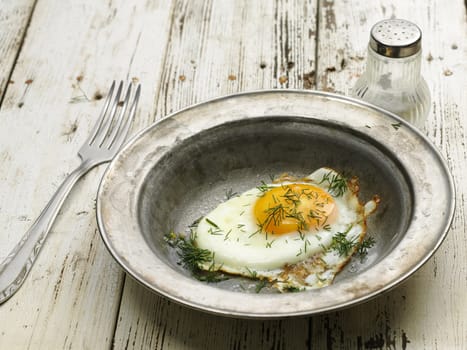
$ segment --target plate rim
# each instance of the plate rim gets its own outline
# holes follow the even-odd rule
[[[311,315],[327,312],[350,307],[372,299],[392,289],[402,283],[414,273],[429,260],[443,242],[446,237],[454,217],[456,198],[455,186],[451,172],[444,158],[434,144],[420,131],[398,116],[372,104],[349,97],[337,94],[312,90],[286,89],[266,89],[247,91],[225,95],[206,100],[186,107],[172,113],[148,125],[129,139],[106,169],[100,181],[97,194],[96,209],[96,214],[99,231],[107,249],[115,260],[132,278],[152,291],[185,306],[213,314],[234,317],[262,319],[270,319]],[[448,185],[451,199],[447,207],[447,222],[435,245],[414,267],[392,282],[377,290],[340,304],[321,308],[313,311],[307,310],[286,313],[278,312],[259,313],[241,312],[220,309],[203,304],[185,300],[154,287],[129,268],[112,245],[103,223],[102,210],[102,194],[105,182],[111,170],[121,155],[146,133],[178,115],[207,104],[233,98],[250,95],[272,94],[270,93],[287,94],[302,94],[318,96],[333,100],[349,103],[375,111],[391,118],[407,128],[424,142],[437,159],[447,176],[446,180]],[[298,116],[300,115],[289,113],[284,115]],[[311,118],[305,115],[302,117]]]

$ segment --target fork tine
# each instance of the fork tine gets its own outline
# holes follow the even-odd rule
[[[141,90],[141,86],[139,83],[135,93],[134,99],[129,111],[128,115],[129,115],[127,120],[126,121],[119,130],[118,134],[116,136],[115,140],[112,145],[112,148],[117,147],[115,148],[120,148],[120,147],[124,141],[130,129],[133,120],[136,113],[137,106],[140,96]]]
[[[115,116],[116,112],[120,99],[121,94],[123,87],[123,81],[120,81],[110,112],[102,124],[101,127],[97,133],[95,141],[98,146],[101,147],[107,135],[112,124],[112,122]]]
[[[115,83],[115,79],[112,83],[108,93],[107,97],[100,115],[98,120],[94,126],[93,130],[90,135],[90,137],[86,140],[86,144],[91,144],[94,140],[97,134],[97,133],[101,126],[103,122],[104,118],[106,114],[111,101],[116,82]]]
[[[114,142],[117,134],[120,129],[124,119],[124,116],[126,112],[131,94],[132,84],[129,84],[121,110],[110,135],[109,136],[106,143],[105,144],[106,147],[110,148]]]

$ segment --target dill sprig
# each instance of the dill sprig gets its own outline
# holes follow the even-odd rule
[[[249,269],[250,268],[246,267],[245,268],[247,271],[249,275],[252,279],[256,279],[257,277],[257,271]]]
[[[355,239],[351,240],[347,239],[347,235],[350,231],[352,227],[350,224],[346,231],[342,232],[338,232],[334,237],[333,235],[332,242],[330,248],[332,250],[336,250],[334,251],[338,252],[339,256],[349,256],[352,251],[356,246],[359,243],[355,241],[357,240]]]
[[[285,207],[281,204],[279,204],[275,206],[267,209],[266,211],[267,215],[266,219],[262,223],[258,223],[262,230],[263,229],[269,226],[271,222],[273,222],[275,226],[279,226],[286,216],[286,212]]]
[[[342,196],[347,190],[347,181],[345,177],[339,174],[335,174],[332,170],[323,176],[323,177],[319,184],[323,183],[327,183],[328,187],[328,191],[333,195],[337,197]]]
[[[267,281],[263,279],[261,280],[257,283],[257,284],[255,288],[255,292],[258,293],[267,285]]]
[[[287,211],[286,217],[295,219],[297,222],[297,227],[298,231],[308,230],[308,225],[306,221],[303,216],[302,212],[298,211],[296,206],[295,206],[288,213]]]
[[[260,225],[260,228],[256,231],[249,235],[248,238],[250,238],[261,232],[262,229]]]
[[[208,218],[204,219],[206,220],[206,222],[215,228],[219,229],[219,226],[211,220]]]
[[[310,209],[308,214],[306,215],[311,219],[315,219],[319,226],[320,223],[320,220],[327,216],[325,216],[323,211],[319,209]]]
[[[208,271],[198,270],[193,276],[200,281],[206,282],[209,283],[216,283],[230,279],[227,275],[220,273],[217,271]]]
[[[190,239],[187,240],[184,236],[176,234],[172,232],[164,237],[165,241],[172,247],[177,248],[177,253],[181,260],[183,266],[191,270],[198,269],[201,264],[207,263],[213,261],[213,253],[206,249],[202,249],[195,246],[194,242]]]
[[[360,259],[360,263],[361,261],[362,263],[368,254],[368,249],[372,248],[375,245],[376,241],[372,236],[367,236],[362,242],[358,244],[357,253]]]
[[[283,289],[283,290],[287,292],[299,292],[303,290],[299,288],[294,286],[288,286]]]
[[[208,232],[212,235],[223,235],[223,231],[222,230],[218,225],[208,218],[205,218],[206,222],[211,226],[213,226],[208,229]]]
[[[238,196],[238,193],[233,191],[231,188],[230,189],[226,191],[225,196],[227,200],[228,200],[234,197]]]
[[[300,202],[301,193],[298,193],[294,191],[289,187],[286,192],[281,196],[286,199],[285,200],[285,201],[294,205],[295,206],[297,206]]]
[[[397,131],[401,126],[401,122],[397,122],[399,123],[392,123],[391,126]]]
[[[258,196],[262,196],[273,187],[267,185],[264,181],[261,181],[261,184],[256,188],[262,193]]]
[[[300,195],[301,196],[303,195],[307,197],[307,199],[317,199],[318,197],[318,193],[314,191],[312,191],[308,189],[302,189],[302,191]]]
[[[199,223],[203,217],[204,216],[200,216],[200,217],[193,221],[188,227],[190,230],[191,232],[194,229],[196,229]]]
[[[172,232],[164,236],[164,239],[169,245],[177,250],[177,254],[180,258],[180,262],[184,267],[188,269],[195,278],[201,281],[212,282],[220,282],[229,278],[225,275],[213,270],[214,266],[214,253],[207,249],[202,249],[196,246],[194,241],[191,236],[188,239],[182,235]],[[209,271],[205,271],[200,268],[201,265],[206,263],[211,263]]]

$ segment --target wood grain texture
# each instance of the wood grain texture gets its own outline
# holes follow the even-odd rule
[[[181,308],[146,292],[133,281],[127,280],[114,344],[115,348],[154,348],[158,349],[213,348],[374,349],[459,349],[466,341],[464,332],[465,326],[465,265],[454,256],[465,257],[465,242],[459,240],[465,229],[462,203],[448,239],[437,254],[407,282],[393,291],[362,305],[343,311],[303,319],[263,322],[224,319]],[[425,59],[429,57],[430,50],[441,56],[451,56],[451,63],[430,68],[423,66],[433,94],[433,110],[425,130],[447,158],[457,180],[461,177],[465,161],[464,140],[463,127],[458,104],[463,97],[452,94],[453,86],[445,84],[447,77],[457,79],[446,70],[452,65],[459,69],[458,81],[453,83],[462,86],[465,64],[460,63],[465,55],[465,47],[461,44],[465,31],[464,13],[460,2],[453,8],[442,10],[438,2],[424,3],[415,1],[395,5],[390,1],[368,2],[363,1],[336,3],[332,1],[319,1],[317,65],[302,70],[296,77],[296,82],[307,73],[308,83],[316,80],[318,89],[347,94],[364,68],[369,31],[372,24],[381,19],[395,17],[409,18],[421,26],[425,36],[434,40],[425,40]],[[200,15],[204,20],[197,32],[202,33],[198,44],[184,38],[180,31],[173,29],[180,37],[171,36],[167,59],[168,69],[163,78],[164,83],[159,95],[158,114],[164,115],[199,100],[198,96],[210,97],[235,90],[221,79],[226,69],[230,65],[224,61],[225,44],[220,40],[214,48],[204,44],[207,30],[215,31],[218,25],[208,6]],[[172,65],[173,60],[188,52],[205,54],[208,61],[190,71],[185,58]],[[239,90],[245,90],[254,83],[265,89],[264,76],[244,75],[235,81]],[[276,80],[280,78],[280,67],[276,64],[277,69],[267,72],[271,88],[278,86]],[[223,18],[223,31],[229,35],[235,35],[230,28],[233,20]],[[279,36],[279,44],[268,49],[282,57],[276,49],[284,47],[284,36]],[[446,98],[451,100],[450,108],[436,112],[436,106],[442,104]],[[202,19],[190,12],[193,22],[183,29],[188,30]],[[255,50],[263,55],[263,47],[268,45],[263,39]],[[451,148],[447,147],[443,131],[451,137]],[[453,26],[459,27],[457,37],[449,36]],[[306,87],[302,79],[301,83],[280,87]],[[449,132],[443,123],[457,123]],[[276,338],[272,344],[266,334],[275,334]],[[274,18],[280,24],[288,16],[281,11],[282,20]],[[447,23],[451,17],[452,24],[443,28],[440,23]],[[243,37],[236,37],[235,43],[243,43]],[[181,2],[178,8],[183,13],[185,8]],[[246,69],[254,65],[243,64],[241,68]],[[309,33],[315,36],[315,30],[309,27]],[[444,62],[439,58],[428,62]],[[192,84],[189,88],[184,85],[187,81]],[[298,333],[287,333],[298,328]],[[447,44],[447,35],[453,42]],[[451,332],[445,332],[447,324]],[[277,9],[285,4],[276,4]],[[260,28],[253,33],[262,33]],[[209,61],[215,55],[216,61]],[[312,72],[317,69],[316,77]]]
[[[183,107],[214,97],[239,91],[281,87],[298,88],[313,88],[314,84],[316,0],[300,3],[291,1],[176,1],[173,16],[173,21],[161,86],[157,96],[156,117],[160,118]],[[264,322],[227,319],[202,313],[178,306],[146,290],[127,277],[114,342],[115,349],[268,349],[307,349],[310,323],[306,318],[290,320]]]
[[[467,187],[465,181],[467,162],[465,150],[466,106],[467,34],[466,8],[461,0],[450,2],[448,7],[440,1],[357,1],[347,2],[320,0],[318,51],[320,59],[318,63],[318,89],[347,93],[364,69],[369,32],[373,23],[386,18],[406,18],[419,25],[423,34],[423,57],[422,70],[432,94],[432,107],[424,131],[439,149],[447,161],[457,186],[457,207],[455,219],[446,240],[435,255],[412,277],[400,287],[368,303],[340,312],[314,318],[313,327],[317,349],[462,349],[467,343],[467,312],[466,283],[467,268],[465,262],[467,251],[465,236],[466,228],[465,196]]]
[[[423,71],[432,93],[432,107],[424,132],[439,148],[451,168],[457,187],[457,208],[454,222],[446,240],[435,255],[413,277],[397,288],[364,304],[349,309],[314,317],[267,321],[230,319],[206,314],[180,306],[154,294],[124,275],[106,251],[96,229],[94,196],[103,169],[95,170],[78,183],[62,210],[37,263],[20,291],[8,302],[0,307],[0,349],[352,349],[462,349],[467,343],[467,271],[466,210],[464,202],[467,192],[466,116],[467,104],[467,14],[465,2],[456,0],[447,5],[440,0],[376,1],[286,0],[263,1],[159,0],[102,2],[87,0],[66,1],[38,0],[33,12],[33,0],[16,1],[0,0],[0,97],[5,92],[0,111],[0,260],[7,254],[39,213],[62,179],[77,163],[76,153],[97,117],[110,82],[115,78],[142,82],[143,94],[133,130],[137,130],[181,108],[214,97],[239,91],[272,88],[315,88],[347,94],[364,68],[369,31],[373,23],[384,18],[398,17],[410,19],[422,27],[424,53]]]
[[[101,110],[106,92],[113,79],[133,80],[141,82],[145,88],[134,129],[139,129],[152,119],[155,92],[167,41],[171,7],[171,3],[147,1],[135,4],[124,1],[102,2],[41,0],[37,4],[20,54],[16,62],[12,77],[16,84],[9,84],[0,112],[0,159],[1,163],[0,226],[2,237],[0,244],[0,260],[4,257],[38,215],[64,176],[78,164],[76,153],[90,131]],[[16,295],[0,308],[0,349],[105,349],[111,345],[122,289],[123,273],[107,252],[96,229],[94,198],[103,168],[91,172],[77,185],[62,210],[28,279]]]
[[[162,78],[162,84],[157,99],[156,116],[161,117],[197,102],[235,92],[280,87],[309,88],[314,87],[313,82],[303,80],[303,74],[314,71],[315,49],[315,1],[307,1],[300,5],[287,1],[221,1],[200,0],[196,1],[176,1],[170,39],[166,54],[166,63]]]
[[[0,104],[4,94],[7,84],[13,84],[14,80],[10,80],[10,75],[23,42],[33,11],[36,1],[34,0],[20,0],[18,1],[2,1],[0,8],[0,39]]]

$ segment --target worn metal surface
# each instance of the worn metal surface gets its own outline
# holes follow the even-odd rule
[[[349,306],[366,300],[397,285],[421,266],[434,252],[444,238],[454,213],[454,191],[451,176],[435,148],[416,130],[396,117],[378,109],[341,96],[323,93],[287,90],[275,90],[234,95],[206,102],[176,113],[142,132],[127,145],[111,164],[101,184],[97,201],[98,220],[103,239],[112,254],[128,273],[152,290],[183,304],[206,311],[231,316],[270,318],[312,314]],[[366,264],[354,270],[346,269],[330,287],[301,293],[256,295],[232,291],[231,285],[219,286],[204,284],[192,278],[176,265],[163,241],[163,235],[173,229],[182,231],[196,218],[208,212],[223,200],[221,195],[230,188],[237,192],[250,188],[269,175],[290,171],[303,175],[325,165],[357,175],[360,179],[363,197],[378,193],[382,198],[382,206],[368,226],[375,233],[378,244]]]

